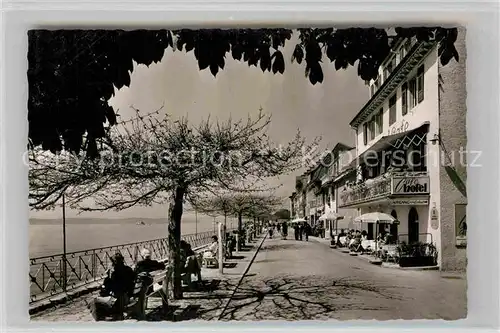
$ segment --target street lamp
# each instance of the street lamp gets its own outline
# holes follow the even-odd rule
[[[66,255],[67,251],[66,250],[66,226],[65,205],[65,196],[63,192],[62,197],[62,211],[63,219],[62,223],[63,243],[63,258],[62,265],[63,273],[62,271],[63,285],[63,291],[66,291],[67,287],[67,268]]]
[[[195,208],[195,235],[197,235],[198,217],[197,219],[197,211]]]

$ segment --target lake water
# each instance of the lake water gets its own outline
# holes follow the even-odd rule
[[[153,219],[143,220],[148,225],[138,225],[129,222],[125,223],[115,220],[103,220],[95,221],[92,219],[85,220],[81,219],[78,223],[66,223],[66,243],[68,252],[76,251],[142,241],[167,237],[167,225],[164,219]],[[37,220],[37,224],[30,224],[30,257],[35,257],[62,253],[63,242],[61,222],[51,220],[43,221]],[[183,235],[199,232],[214,231],[214,222],[213,218],[205,217],[198,217],[198,223],[191,219],[183,219],[181,230]],[[236,227],[237,223],[235,219],[228,219],[227,224],[227,228]],[[218,218],[216,222],[222,221]]]

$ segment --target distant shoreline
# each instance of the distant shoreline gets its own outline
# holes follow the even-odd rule
[[[142,221],[146,224],[167,224],[167,218],[158,219],[154,218],[125,218],[123,219],[117,218],[68,218],[66,220],[66,224],[135,224]],[[62,224],[62,219],[47,219],[33,218],[29,220],[29,225],[53,225]]]

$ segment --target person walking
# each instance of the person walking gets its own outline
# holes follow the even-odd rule
[[[288,232],[287,228],[288,228],[287,222],[283,222],[282,226],[282,230],[283,238],[284,239],[286,240],[287,238],[287,230]]]
[[[311,229],[310,225],[306,222],[305,221],[303,230],[304,236],[306,241],[308,241],[308,237],[311,231]]]

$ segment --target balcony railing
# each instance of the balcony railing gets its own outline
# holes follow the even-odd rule
[[[120,252],[123,256],[127,265],[134,266],[137,261],[142,259],[140,252],[143,248],[149,249],[151,253],[151,257],[158,260],[168,258],[168,238],[161,238],[152,240],[92,249],[81,251],[72,252],[65,255],[61,254],[39,257],[30,259],[30,270],[29,274],[30,286],[30,303],[38,301],[66,292],[73,290],[102,279],[106,271],[111,265],[110,259],[115,253]],[[212,231],[194,234],[185,235],[181,238],[189,243],[194,249],[211,243],[211,238],[214,234]]]
[[[396,173],[387,173],[383,175],[345,189],[339,193],[340,200],[339,207],[345,207],[373,201],[390,197],[421,195],[422,194],[429,194],[429,178],[426,172],[398,172]]]
[[[344,206],[353,205],[365,202],[372,201],[377,199],[386,197],[391,194],[391,178],[382,177],[373,178],[373,180],[356,185],[340,193],[340,206]]]

